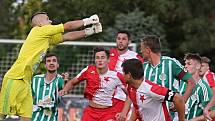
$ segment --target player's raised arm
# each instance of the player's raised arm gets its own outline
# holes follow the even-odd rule
[[[93,26],[80,31],[77,31],[69,32],[63,35],[63,40],[66,41],[70,41],[78,39],[89,36],[93,34],[99,33],[102,32],[102,27],[101,23],[97,23],[99,24],[91,25]]]
[[[99,23],[99,19],[98,15],[95,14],[95,15],[90,16],[89,18],[85,18],[81,20],[79,20],[69,21],[64,24],[64,30],[72,30],[80,28],[80,27],[89,25],[94,24],[98,24]]]
[[[83,29],[85,30],[75,31],[69,32],[63,35],[63,40],[65,41],[74,40],[89,36],[93,34],[102,32],[102,26],[100,22],[99,21],[99,17],[95,14],[88,18],[85,18],[81,20],[77,20],[66,22],[64,25],[64,30],[73,30],[79,28],[83,26],[91,25],[93,26]]]
[[[59,96],[67,95],[72,88],[77,84],[80,82],[76,77],[74,78],[73,79],[68,81],[62,90],[59,91]]]

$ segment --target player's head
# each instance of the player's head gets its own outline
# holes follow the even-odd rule
[[[143,56],[143,57],[147,59],[151,53],[156,53],[160,54],[161,52],[161,46],[159,37],[155,35],[149,35],[145,36],[145,37],[141,39],[141,52]]]
[[[123,72],[125,76],[126,83],[129,83],[133,80],[139,80],[143,78],[144,72],[143,66],[141,61],[137,59],[128,59],[130,60],[125,60],[127,61],[123,62],[122,66]]]
[[[98,47],[94,49],[94,57],[95,61],[94,59],[97,68],[99,69],[103,69],[108,67],[109,59],[109,51],[101,47]]]
[[[51,19],[50,21],[49,18],[46,12],[36,12],[36,13],[32,15],[31,19],[31,23],[32,27],[38,26],[42,26],[47,25],[52,23]]]
[[[59,60],[56,54],[50,53],[51,54],[47,54],[44,59],[46,70],[50,73],[55,73],[59,67]]]
[[[130,43],[131,43],[130,34],[129,32],[125,30],[122,30],[117,32],[116,39],[117,49],[121,51],[126,50],[127,50]]]
[[[184,60],[185,62],[185,68],[189,73],[194,74],[197,72],[198,73],[199,73],[201,66],[201,58],[199,54],[197,53],[189,53],[185,54]]]
[[[205,57],[201,57],[201,63],[202,61],[201,65],[200,74],[202,76],[209,70],[210,66],[209,65],[211,61],[209,58]]]

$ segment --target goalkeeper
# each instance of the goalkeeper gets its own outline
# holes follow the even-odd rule
[[[47,51],[50,46],[58,44],[65,41],[71,41],[92,35],[93,34],[102,32],[102,27],[100,23],[99,24],[99,19],[97,15],[94,15],[88,18],[81,20],[70,21],[65,23],[66,24],[51,25],[52,21],[48,17],[47,13],[43,12],[36,12],[31,18],[31,22],[32,28],[27,38],[22,46],[17,59],[9,70],[4,76],[4,77],[0,94],[0,120],[4,120],[5,115],[16,115],[20,116],[22,121],[28,121],[31,119],[33,103],[32,104],[31,83],[32,75],[46,54]],[[87,26],[88,25],[92,25],[92,26],[83,30],[78,31],[74,31],[62,34],[65,30],[66,31],[77,29],[83,26]]]

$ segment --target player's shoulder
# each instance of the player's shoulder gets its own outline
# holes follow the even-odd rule
[[[173,61],[177,59],[167,56],[162,56],[160,57],[164,60],[169,60]]]
[[[58,73],[56,77],[62,79],[63,79],[63,76],[59,74]]]
[[[96,66],[94,64],[90,64],[92,65],[89,65],[82,70],[95,71],[96,70]]]
[[[154,85],[155,84],[150,81],[146,79],[144,79],[137,90],[139,92],[146,92],[150,91],[150,88],[154,86]]]
[[[123,74],[119,72],[110,70],[108,70],[107,75],[107,76],[115,79],[124,80],[121,78],[124,78]]]
[[[213,72],[209,70],[207,71],[206,71],[205,75],[208,76],[208,75],[211,76],[215,76],[214,72]]]
[[[33,76],[33,78],[44,78],[45,76],[45,74],[40,74]]]
[[[162,60],[171,61],[175,63],[180,64],[180,62],[175,58],[174,58],[167,56],[162,56],[162,58],[161,56]]]
[[[201,79],[200,79],[197,84],[198,85],[203,88],[209,86],[207,82],[205,81],[207,80]]]
[[[130,50],[129,49],[126,53],[134,55],[138,55],[138,53],[134,51]]]

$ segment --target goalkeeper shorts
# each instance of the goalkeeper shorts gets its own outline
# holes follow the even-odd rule
[[[31,118],[32,114],[33,101],[31,91],[31,86],[25,82],[23,81],[25,80],[10,79],[5,77],[3,80],[0,96],[0,114],[7,115],[17,115],[22,117]]]

